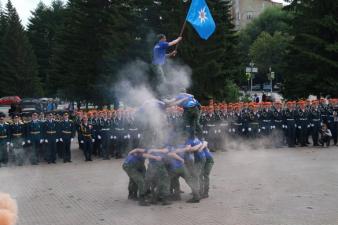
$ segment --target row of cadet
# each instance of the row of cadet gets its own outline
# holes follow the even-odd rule
[[[210,149],[223,149],[228,137],[232,138],[253,139],[261,137],[269,137],[274,147],[279,147],[286,146],[293,147],[296,145],[305,146],[310,144],[309,137],[311,136],[313,146],[324,145],[329,145],[331,140],[337,145],[338,125],[337,105],[338,101],[332,98],[328,103],[317,101],[298,101],[300,102],[291,101],[283,103],[279,102],[274,103],[268,102],[258,104],[254,103],[218,104],[202,107],[201,119],[200,121],[202,126],[203,137],[210,141]],[[171,112],[169,118],[176,121],[176,114]]]
[[[83,150],[86,161],[91,161],[93,155],[108,159],[112,157],[119,158],[134,148],[147,145],[139,144],[148,132],[135,118],[137,113],[134,108],[114,110],[92,111],[87,113],[80,111],[72,116],[73,121],[68,119],[69,114],[59,115],[48,113],[46,117],[33,113],[31,118],[23,118],[24,122],[16,115],[11,122],[6,123],[3,114],[0,120],[0,164],[6,164],[10,161],[15,161],[19,166],[29,159],[33,165],[44,159],[49,163],[55,163],[57,157],[62,158],[65,163],[71,161],[70,146],[77,130],[79,147]],[[213,104],[201,107],[201,133],[198,137],[208,140],[211,150],[222,150],[226,146],[227,138],[245,138],[249,139],[273,135],[272,140],[276,147],[285,145],[292,147],[296,145],[306,146],[309,142],[309,137],[312,136],[312,145],[327,144],[333,139],[334,144],[337,144],[338,119],[337,114],[337,99],[332,99],[327,102],[323,101],[307,101],[276,103],[269,102],[257,104],[253,103]],[[178,107],[170,107],[166,109],[168,121],[175,131],[184,128],[183,115],[183,109]]]
[[[204,198],[208,198],[209,194],[210,173],[214,164],[213,157],[208,148],[208,143],[205,141],[201,141],[197,138],[192,138],[186,139],[183,134],[168,145],[157,148],[152,148],[148,149],[138,148],[130,151],[124,162],[122,167],[129,177],[129,182],[128,189],[129,193],[128,198],[139,202],[140,206],[147,206],[151,204],[159,204],[166,205],[171,204],[171,201],[176,201],[181,200],[181,192],[179,178],[181,178],[187,183],[191,190],[192,198],[187,201],[189,203],[197,203]],[[145,165],[145,159],[149,159],[147,167]]]

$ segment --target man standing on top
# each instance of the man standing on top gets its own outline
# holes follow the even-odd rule
[[[153,50],[153,59],[152,63],[156,68],[156,72],[160,77],[158,81],[159,81],[159,83],[165,82],[166,80],[164,72],[163,65],[165,65],[166,61],[166,57],[175,56],[177,52],[176,51],[170,52],[172,53],[167,54],[167,49],[172,46],[177,45],[182,39],[182,37],[178,37],[177,39],[170,42],[167,42],[166,36],[163,34],[159,34],[158,37],[158,41],[154,47]]]

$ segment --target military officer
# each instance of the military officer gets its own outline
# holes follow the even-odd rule
[[[10,129],[9,124],[5,122],[5,117],[6,117],[4,113],[0,112],[0,168],[3,163],[5,166],[8,162],[8,150],[10,143]]]
[[[102,147],[102,156],[104,160],[109,160],[110,158],[109,154],[110,152],[111,144],[112,144],[110,136],[111,136],[111,130],[112,122],[108,117],[108,115],[106,111],[104,111],[100,113],[101,118],[100,119],[98,122],[98,126],[97,126],[99,130],[98,133],[98,138],[101,142],[102,144],[101,149]]]
[[[12,146],[10,153],[12,159],[18,166],[22,166],[24,162],[24,152],[23,147],[25,144],[25,135],[26,135],[25,131],[25,127],[24,123],[20,120],[19,114],[15,114],[13,118],[13,122],[10,124],[11,142],[11,148]]]
[[[37,112],[33,112],[32,115],[32,120],[26,124],[27,134],[27,140],[26,140],[30,147],[29,146],[30,154],[30,161],[32,165],[37,165],[39,162],[39,153],[41,149],[42,145],[44,141],[43,136],[43,123],[38,119],[38,115]]]
[[[87,115],[83,115],[82,121],[80,125],[80,131],[79,136],[80,134],[80,142],[83,144],[84,150],[85,161],[92,161],[92,154],[93,144],[95,141],[94,137],[95,133],[93,126],[93,125],[89,123]]]
[[[47,120],[44,122],[43,127],[43,133],[45,141],[45,142],[47,145],[47,152],[46,157],[47,155],[47,160],[48,164],[54,163],[55,165],[56,161],[56,154],[57,156],[56,147],[56,142],[59,142],[58,134],[59,136],[58,129],[58,125],[56,121],[55,122],[53,113],[49,112],[46,117],[47,117]]]
[[[62,147],[63,162],[66,163],[71,163],[71,143],[75,135],[76,128],[74,122],[69,119],[69,113],[67,112],[66,111],[63,115],[63,119],[59,124],[59,133],[60,131],[59,137],[60,139],[59,140],[62,144],[63,149]]]

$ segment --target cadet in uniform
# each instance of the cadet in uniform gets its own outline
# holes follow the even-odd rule
[[[47,120],[44,122],[43,127],[43,133],[45,141],[45,142],[47,145],[47,160],[48,164],[54,163],[55,165],[56,161],[56,154],[57,156],[56,149],[56,142],[58,142],[59,141],[58,136],[58,125],[56,121],[54,121],[54,116],[52,113],[48,113],[47,116]]]
[[[11,140],[11,147],[10,156],[11,160],[17,164],[18,166],[22,166],[24,161],[24,152],[23,147],[25,144],[25,137],[26,133],[25,132],[25,128],[24,124],[20,119],[19,115],[15,113],[13,120],[13,122],[10,126]]]
[[[26,124],[27,134],[27,142],[30,146],[29,147],[30,154],[29,152],[30,161],[32,165],[37,165],[39,162],[39,153],[41,149],[42,145],[44,141],[43,136],[43,126],[42,122],[38,119],[38,115],[35,111],[32,114],[32,120]]]
[[[319,140],[319,132],[321,128],[321,113],[318,107],[319,102],[315,100],[312,104],[313,104],[311,108],[310,109],[309,116],[311,129],[311,133],[313,144],[313,146],[319,146],[318,142]]]
[[[303,147],[307,146],[307,136],[309,127],[309,120],[308,122],[309,115],[308,111],[305,108],[305,103],[304,101],[300,101],[299,104],[300,108],[296,111],[296,122],[298,133],[297,138],[298,136],[298,143]]]
[[[95,132],[92,124],[89,124],[88,118],[87,115],[84,115],[82,119],[82,121],[80,125],[80,141],[83,145],[84,151],[85,161],[92,161],[92,154],[93,144],[95,141],[94,137]]]
[[[102,151],[102,156],[104,160],[108,160],[110,159],[109,152],[110,154],[111,142],[111,138],[110,138],[112,122],[111,121],[108,117],[108,115],[106,111],[100,113],[101,117],[99,121],[98,122],[98,130],[99,128],[98,135],[98,139],[101,141],[102,145],[101,147]]]
[[[10,129],[9,125],[5,122],[5,114],[1,112],[0,113],[0,168],[2,164],[5,164],[5,166],[8,162],[8,150],[10,142]]]
[[[295,146],[296,132],[296,127],[294,111],[294,102],[287,102],[287,109],[285,109],[283,113],[285,118],[286,124],[285,122],[286,135],[287,143],[289,147],[293,147]]]
[[[75,135],[76,128],[74,123],[72,122],[74,121],[69,120],[69,115],[66,111],[63,116],[63,120],[60,122],[59,127],[60,132],[59,136],[60,138],[60,142],[62,142],[63,151],[62,156],[63,154],[63,162],[65,163],[72,162],[71,159],[71,143]]]

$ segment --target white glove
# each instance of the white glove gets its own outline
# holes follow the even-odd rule
[[[127,137],[129,140],[131,138],[130,134],[128,134]]]
[[[97,136],[99,140],[101,140],[101,136],[99,135]]]
[[[82,140],[79,142],[82,144],[85,142]]]
[[[297,128],[297,125],[295,123],[295,128]]]
[[[265,130],[265,127],[262,127],[263,130]]]
[[[232,132],[236,133],[235,132],[235,129],[233,127]]]
[[[218,133],[221,133],[221,130],[218,130]]]
[[[242,128],[242,132],[245,132],[245,130],[246,129]]]
[[[56,139],[56,142],[59,142],[59,139]]]
[[[261,129],[258,129],[258,133],[262,132],[261,131]]]
[[[58,140],[61,142],[63,142],[63,139],[61,138]]]
[[[214,130],[214,133],[217,134],[217,130]]]
[[[25,141],[24,142],[23,140],[22,145],[25,145]]]
[[[10,144],[10,142],[5,143],[7,144],[8,147]]]
[[[303,127],[299,126],[298,125],[298,129],[301,129]]]
[[[71,138],[71,142],[75,141],[73,140],[75,139]]]
[[[93,144],[95,141],[95,139],[92,139]]]
[[[231,133],[231,129],[227,130],[230,132],[228,133]]]
[[[253,130],[250,128],[248,128],[248,131],[251,132]]]
[[[45,139],[45,143],[48,143],[48,141],[49,140]]]
[[[137,137],[139,140],[141,138],[141,134],[138,134]]]
[[[110,139],[113,139],[113,136],[110,136]]]
[[[12,143],[9,144],[11,145],[9,146],[14,147],[14,144]]]
[[[27,140],[27,143],[30,144],[32,142],[29,140]]]
[[[115,141],[117,138],[117,136],[114,136]]]
[[[44,142],[44,140],[42,139],[40,139],[40,144]]]

